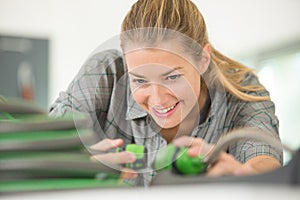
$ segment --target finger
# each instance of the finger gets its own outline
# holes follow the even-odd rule
[[[232,170],[233,166],[228,165],[228,163],[220,161],[215,163],[210,167],[209,167],[208,171],[206,175],[210,177],[214,177],[226,175],[232,174],[231,168]]]
[[[189,156],[194,157],[200,155],[206,156],[207,155],[213,151],[214,147],[214,145],[206,144],[208,143],[204,142],[200,145],[191,146],[187,152]]]
[[[110,164],[116,164],[131,163],[136,161],[136,157],[135,154],[127,152],[122,152],[118,153],[108,153],[97,155],[91,157],[92,160],[96,160],[106,164],[112,163]]]
[[[216,163],[216,164],[210,167],[206,175],[210,177],[215,177],[229,174],[228,169],[225,167],[227,166],[222,163]]]
[[[223,152],[224,153],[221,153],[217,161],[208,169],[207,176],[213,177],[225,175],[233,175],[235,170],[240,169],[243,165],[243,164],[239,162],[231,155]]]
[[[92,149],[100,151],[106,151],[112,148],[115,148],[123,145],[123,140],[121,139],[105,139],[101,141],[96,144],[95,144],[89,147]]]
[[[137,178],[138,174],[135,170],[127,168],[123,168],[121,174],[120,178],[123,179],[132,179]]]

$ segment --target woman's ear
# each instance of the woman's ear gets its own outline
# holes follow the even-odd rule
[[[199,69],[200,73],[201,74],[205,73],[208,68],[209,65],[211,60],[211,56],[210,55],[211,51],[210,44],[208,43],[203,47],[202,52],[202,57],[200,63]]]

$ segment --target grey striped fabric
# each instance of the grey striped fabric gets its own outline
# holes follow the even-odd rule
[[[125,144],[134,143],[146,146],[148,150],[149,166],[155,158],[157,151],[167,145],[166,141],[162,137],[159,133],[159,128],[155,126],[146,112],[140,108],[131,95],[126,69],[121,52],[114,50],[109,50],[96,54],[87,60],[71,83],[66,91],[60,93],[58,98],[51,107],[50,112],[50,116],[60,116],[67,113],[82,112],[87,113],[90,118],[88,126],[94,130],[101,140],[105,138],[120,138],[124,139]],[[216,143],[222,135],[233,129],[243,127],[257,127],[263,130],[271,131],[275,137],[279,139],[278,130],[278,120],[275,114],[275,108],[273,102],[269,101],[255,102],[246,102],[238,99],[220,87],[209,89],[211,101],[211,107],[209,111],[208,116],[204,122],[195,126],[191,136],[202,138],[209,143]],[[238,160],[243,163],[252,158],[258,155],[269,155],[274,157],[282,163],[282,152],[279,152],[267,144],[257,141],[248,140],[238,142],[230,146],[227,152],[231,154]],[[259,84],[258,80],[254,75],[249,75],[244,79],[243,84]],[[266,95],[267,91],[260,92],[252,92],[252,95]],[[153,176],[153,173],[149,173],[149,177]]]

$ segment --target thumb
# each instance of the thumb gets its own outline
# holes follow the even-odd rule
[[[123,140],[121,139],[105,139],[89,147],[92,149],[100,151],[106,151],[112,148],[115,148],[121,146],[123,144]]]

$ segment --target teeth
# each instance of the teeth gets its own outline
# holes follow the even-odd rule
[[[173,106],[168,108],[162,109],[155,109],[158,113],[162,114],[166,113],[171,110],[174,109],[175,105]]]

